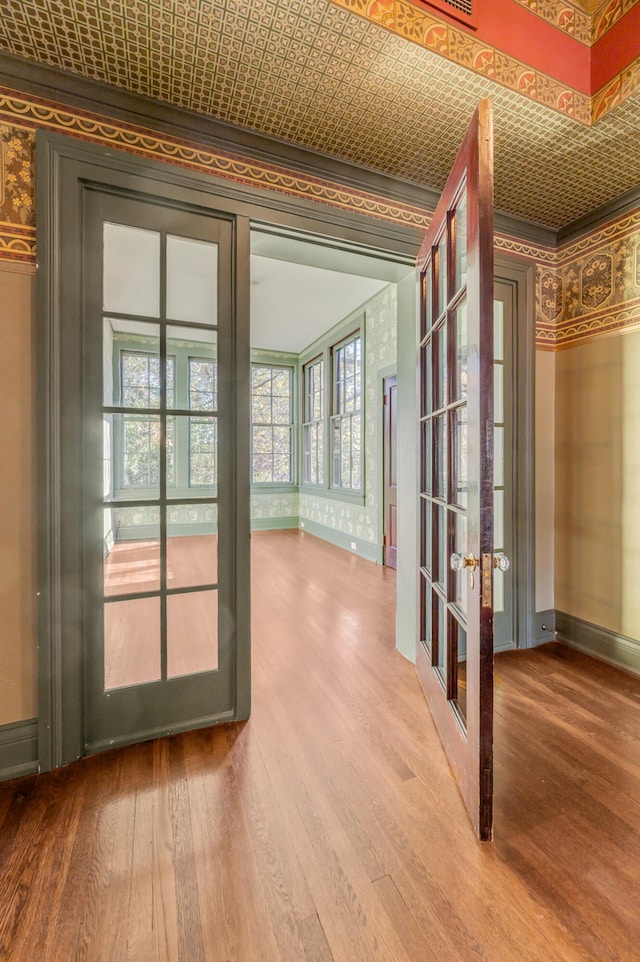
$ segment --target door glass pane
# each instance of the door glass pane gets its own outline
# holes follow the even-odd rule
[[[453,439],[455,446],[454,466],[455,474],[453,480],[452,500],[458,505],[465,507],[467,503],[468,470],[467,453],[467,409],[466,405],[457,409],[452,413],[453,423]]]
[[[429,604],[431,592],[429,583],[423,573],[421,573],[419,579],[420,607],[420,640],[424,643],[427,653],[431,656],[431,640],[432,636],[431,615]]]
[[[447,402],[447,376],[448,372],[446,342],[446,327],[443,323],[434,334],[433,343],[433,348],[435,367],[433,374],[435,385],[435,409],[441,409]]]
[[[429,420],[422,423],[421,429],[422,433],[422,453],[421,476],[421,490],[428,494],[432,494],[432,421]]]
[[[446,556],[446,509],[442,507],[434,505],[434,519],[436,526],[436,532],[437,558],[433,559],[435,563],[433,575],[433,580],[442,584],[446,583],[448,567],[448,560]]]
[[[447,495],[447,469],[448,465],[447,434],[447,422],[446,415],[441,415],[433,420],[435,435],[435,449],[434,454],[435,460],[434,483],[436,496],[445,499]]]
[[[455,328],[456,336],[456,378],[454,387],[455,399],[467,397],[468,380],[467,351],[468,353],[467,332],[467,302],[463,301],[456,310]]]
[[[504,366],[500,363],[494,363],[494,420],[500,423],[504,422]]]
[[[107,690],[156,681],[161,679],[160,624],[160,597],[153,597],[111,602],[104,604],[104,687]]]
[[[432,321],[431,284],[431,279],[432,261],[430,260],[427,265],[422,274],[421,301],[421,340],[424,338],[430,329]]]
[[[432,506],[431,502],[424,498],[420,498],[421,518],[421,566],[431,572],[432,552],[432,535],[431,522]]]
[[[499,487],[504,486],[504,427],[494,427],[494,486]]]
[[[445,234],[438,243],[436,260],[438,275],[437,304],[437,316],[440,316],[445,309],[447,304],[447,239]]]
[[[431,413],[433,405],[432,402],[432,372],[431,368],[432,362],[432,342],[431,339],[421,348],[421,369],[422,373],[421,382],[421,397],[422,415],[425,416]]]
[[[126,507],[120,505],[104,508],[104,594],[109,596],[156,591],[160,589],[160,509],[154,506]]]
[[[504,550],[504,490],[500,489],[494,491],[494,551]]]
[[[213,412],[217,411],[218,405],[217,333],[213,331],[206,331],[198,341],[192,339],[188,342],[189,352],[187,375],[188,379],[188,407],[192,410]]]
[[[105,406],[118,406],[136,409],[160,407],[160,328],[157,324],[125,320],[106,317],[103,323],[103,399]],[[167,373],[167,389],[172,394],[174,383],[174,363],[171,359]]]
[[[439,675],[444,687],[446,688],[447,647],[446,630],[446,622],[445,618],[446,610],[444,602],[436,592],[432,592],[432,616],[433,650],[434,664],[441,669]]]
[[[217,324],[217,285],[218,251],[217,244],[181,237],[169,235],[167,241],[167,317],[172,320],[179,320],[213,325]]]
[[[218,667],[218,590],[199,591],[167,596],[167,674],[169,678],[213,670]]]
[[[504,303],[498,300],[494,300],[493,309],[494,307],[494,359],[500,361],[504,360]]]
[[[456,647],[456,676],[454,700],[457,706],[462,719],[466,722],[467,712],[467,636],[465,631],[462,627],[454,618],[450,616],[450,622],[452,634],[452,640]]]
[[[456,260],[455,265],[456,291],[460,289],[466,282],[467,270],[467,213],[466,190],[460,198],[455,214],[455,254]]]
[[[104,223],[103,228],[103,307],[105,311],[158,318],[160,305],[160,232],[152,231],[118,224]]]
[[[111,421],[116,455],[114,466],[114,497],[137,498],[155,498],[159,496],[160,467],[160,416],[138,415],[113,415]],[[169,444],[171,444],[171,431],[168,424]],[[105,448],[108,441],[105,433]]]
[[[467,602],[469,582],[469,568],[463,568],[455,573],[455,583],[454,596],[456,603],[466,615],[467,609]],[[467,519],[465,515],[458,514],[455,518],[454,544],[453,551],[463,556],[467,556]]]
[[[167,588],[174,588],[216,584],[218,579],[218,504],[170,504],[167,510]]]
[[[218,425],[217,418],[188,418],[188,429],[189,461],[188,468],[190,489],[217,486],[218,470]]]

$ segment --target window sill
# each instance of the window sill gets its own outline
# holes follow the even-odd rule
[[[366,502],[366,498],[363,493],[311,485],[302,485],[299,489],[300,493],[331,500],[334,500],[361,506],[365,506]]]
[[[265,494],[282,494],[297,493],[299,489],[297,485],[289,483],[251,483],[250,489],[252,494],[256,494],[260,493]]]

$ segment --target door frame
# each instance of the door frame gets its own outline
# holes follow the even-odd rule
[[[513,303],[512,396],[514,405],[513,432],[515,447],[511,482],[513,487],[513,541],[512,560],[514,582],[513,589],[515,648],[529,648],[535,646],[535,362],[535,265],[524,262],[521,258],[494,251],[494,283],[499,282],[512,290]]]
[[[379,428],[379,436],[382,441],[380,446],[381,464],[379,476],[382,480],[381,507],[381,528],[383,549],[382,550],[382,564],[386,566],[386,556],[387,552],[386,537],[387,524],[386,477],[388,452],[387,443],[387,424],[388,414],[386,402],[386,384],[391,379],[395,379],[396,385],[396,408],[397,406],[397,363],[379,372],[381,409],[381,414]],[[396,431],[395,444],[397,454],[397,433]],[[397,505],[397,487],[396,489],[396,507]],[[395,571],[397,566],[393,566]]]

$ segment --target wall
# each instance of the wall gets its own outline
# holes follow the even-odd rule
[[[382,475],[381,372],[397,366],[397,285],[391,284],[342,322],[348,325],[351,320],[355,322],[364,310],[365,377],[364,392],[365,414],[364,437],[365,459],[365,504],[361,505],[342,500],[307,493],[301,488],[299,499],[299,513],[301,521],[312,522],[311,531],[318,525],[324,529],[341,534],[346,547],[353,539],[359,551],[372,560],[382,561],[381,501],[382,497]]]
[[[35,270],[30,266],[0,261],[0,335],[2,347],[0,354],[0,381],[4,403],[0,426],[0,657],[0,725],[20,719],[33,718],[37,713],[36,670],[36,500],[35,400],[36,396],[34,312]]]
[[[640,209],[616,218],[560,251],[557,273],[559,315],[556,323],[561,350],[556,354],[555,527],[555,605],[561,633],[575,646],[640,671],[640,593],[637,586],[640,520],[640,445],[638,441],[640,410],[640,249]]]

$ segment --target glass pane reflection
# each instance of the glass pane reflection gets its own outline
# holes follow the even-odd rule
[[[217,504],[185,504],[176,505],[172,504],[167,511],[167,588],[190,587],[216,584],[218,579],[218,533],[217,529],[218,511]]]
[[[218,591],[212,590],[189,592],[184,594],[170,595],[167,599],[167,673],[169,678],[213,670],[218,667]]]
[[[160,597],[153,597],[111,602],[104,605],[104,689],[108,690],[156,681],[161,678],[160,625]]]
[[[105,311],[158,318],[160,302],[160,236],[158,232],[112,223],[103,223],[103,307]]]
[[[218,250],[216,244],[188,238],[169,235],[167,239],[167,315],[170,319],[215,325],[217,321],[217,282]]]
[[[134,507],[113,506],[105,508],[103,529],[104,545],[104,596],[123,595],[155,591],[160,589],[160,509],[152,506]]]

